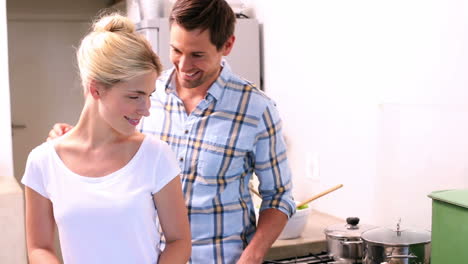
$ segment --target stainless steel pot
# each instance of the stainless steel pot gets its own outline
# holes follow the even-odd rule
[[[374,226],[359,224],[359,218],[355,217],[350,217],[346,219],[346,224],[339,224],[330,226],[325,229],[325,233],[327,241],[328,251],[329,253],[337,263],[349,264],[362,263],[363,259],[363,243],[361,239],[361,234],[365,231],[375,228]]]
[[[398,223],[396,229],[382,228],[378,228],[364,232],[363,232],[361,237],[364,242],[364,264],[430,264],[430,252],[431,232],[424,230],[413,230],[409,229],[405,230],[401,230]]]

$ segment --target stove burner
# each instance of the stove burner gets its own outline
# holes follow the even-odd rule
[[[333,262],[333,258],[329,256],[327,252],[323,252],[319,254],[314,254],[310,253],[309,255],[305,256],[291,258],[279,260],[271,260],[263,262],[263,264],[318,264],[329,263]]]

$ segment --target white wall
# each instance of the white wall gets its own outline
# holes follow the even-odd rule
[[[342,217],[358,215],[365,223],[381,225],[394,225],[400,216],[404,225],[430,229],[431,201],[427,196],[431,191],[452,188],[468,188],[468,105],[464,102],[468,101],[468,61],[467,6],[462,0],[416,1],[373,1],[369,0],[347,1],[321,1],[301,0],[279,1],[245,0],[253,9],[256,17],[263,25],[264,89],[277,103],[285,124],[285,130],[289,145],[289,154],[294,175],[295,195],[299,200],[339,183],[345,184],[343,188],[314,202],[314,208]]]
[[[0,0],[0,23],[0,80],[2,80],[0,87],[0,125],[2,129],[0,129],[0,177],[13,177],[12,148],[11,127],[10,104],[9,78],[8,71],[8,52],[7,29],[6,4],[5,0]]]

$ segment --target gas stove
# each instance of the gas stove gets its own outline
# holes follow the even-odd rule
[[[331,263],[333,262],[333,258],[329,256],[329,254],[325,252],[323,252],[319,254],[310,254],[305,256],[290,258],[278,260],[271,260],[263,262],[263,264],[291,264],[295,263],[296,264],[316,264]]]

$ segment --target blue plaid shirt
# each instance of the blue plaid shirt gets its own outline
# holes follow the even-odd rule
[[[164,72],[157,82],[156,91],[152,98],[151,116],[142,120],[141,129],[143,133],[156,135],[168,143],[176,154],[181,168],[182,185],[190,220],[193,245],[191,263],[235,263],[253,236],[256,229],[254,209],[248,185],[254,171],[260,182],[259,191],[263,198],[260,210],[275,208],[290,216],[294,213],[294,202],[291,195],[291,174],[287,163],[285,143],[282,135],[280,118],[273,102],[265,94],[250,83],[236,76],[231,72],[227,63],[223,62],[223,68],[218,78],[209,89],[207,95],[188,116],[182,102],[175,90],[174,69]]]

